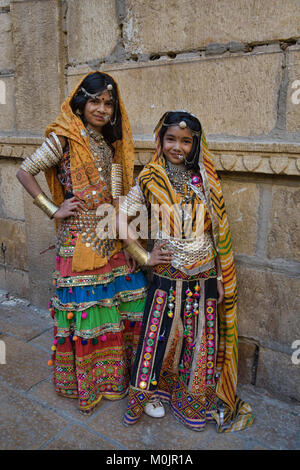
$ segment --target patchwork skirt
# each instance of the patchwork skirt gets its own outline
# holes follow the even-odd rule
[[[146,295],[146,279],[142,271],[130,273],[123,253],[120,252],[111,257],[109,262],[102,268],[92,271],[77,273],[72,271],[72,257],[57,256],[55,274],[56,294],[48,305],[54,320],[54,339],[52,349],[53,379],[57,393],[65,397],[77,398],[80,410],[88,411],[95,407],[102,397],[112,400],[122,399],[128,392],[131,371],[139,340]]]
[[[217,299],[217,289],[216,270],[212,269],[193,278],[189,278],[179,271],[172,269],[163,272],[156,267],[157,272],[153,274],[153,280],[149,288],[143,320],[142,331],[132,373],[128,407],[123,420],[125,425],[134,424],[142,415],[144,406],[151,398],[156,397],[170,404],[170,408],[175,417],[185,425],[193,430],[202,431],[208,421],[213,421],[217,408],[216,386],[218,375],[216,369],[216,362],[218,343]]]

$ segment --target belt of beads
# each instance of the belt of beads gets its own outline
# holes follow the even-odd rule
[[[64,221],[62,225],[66,228],[69,227],[76,226],[81,228],[92,227],[96,227],[103,217],[104,216],[100,216],[96,215],[96,210],[90,210],[88,211],[83,213],[79,213],[65,220]]]

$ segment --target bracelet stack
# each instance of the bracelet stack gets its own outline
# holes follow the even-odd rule
[[[56,145],[54,145],[48,137],[45,141],[31,156],[26,157],[26,158],[21,165],[20,168],[34,176],[38,174],[40,171],[44,171],[52,167],[57,165],[63,155],[63,151],[59,140],[57,136],[53,133],[49,134],[55,139]]]
[[[122,195],[122,173],[123,175],[122,169],[122,165],[120,164],[114,163],[112,164],[111,175],[111,187],[112,195],[113,199],[114,199]]]
[[[126,196],[127,197],[122,198],[122,202],[120,205],[120,212],[124,213],[125,214],[129,217],[134,216],[136,216],[137,212],[140,212],[144,209],[142,208],[146,209],[146,206],[143,194],[141,190],[137,184],[136,186],[134,186]]]

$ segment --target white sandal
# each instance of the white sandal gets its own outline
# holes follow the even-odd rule
[[[157,399],[153,399],[146,404],[144,408],[144,412],[149,416],[155,418],[160,418],[165,416],[165,410],[163,404]]]

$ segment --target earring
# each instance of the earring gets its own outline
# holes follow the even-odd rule
[[[110,118],[110,123],[112,126],[116,124],[117,117],[116,114],[117,114],[115,111],[115,115],[112,121]]]

